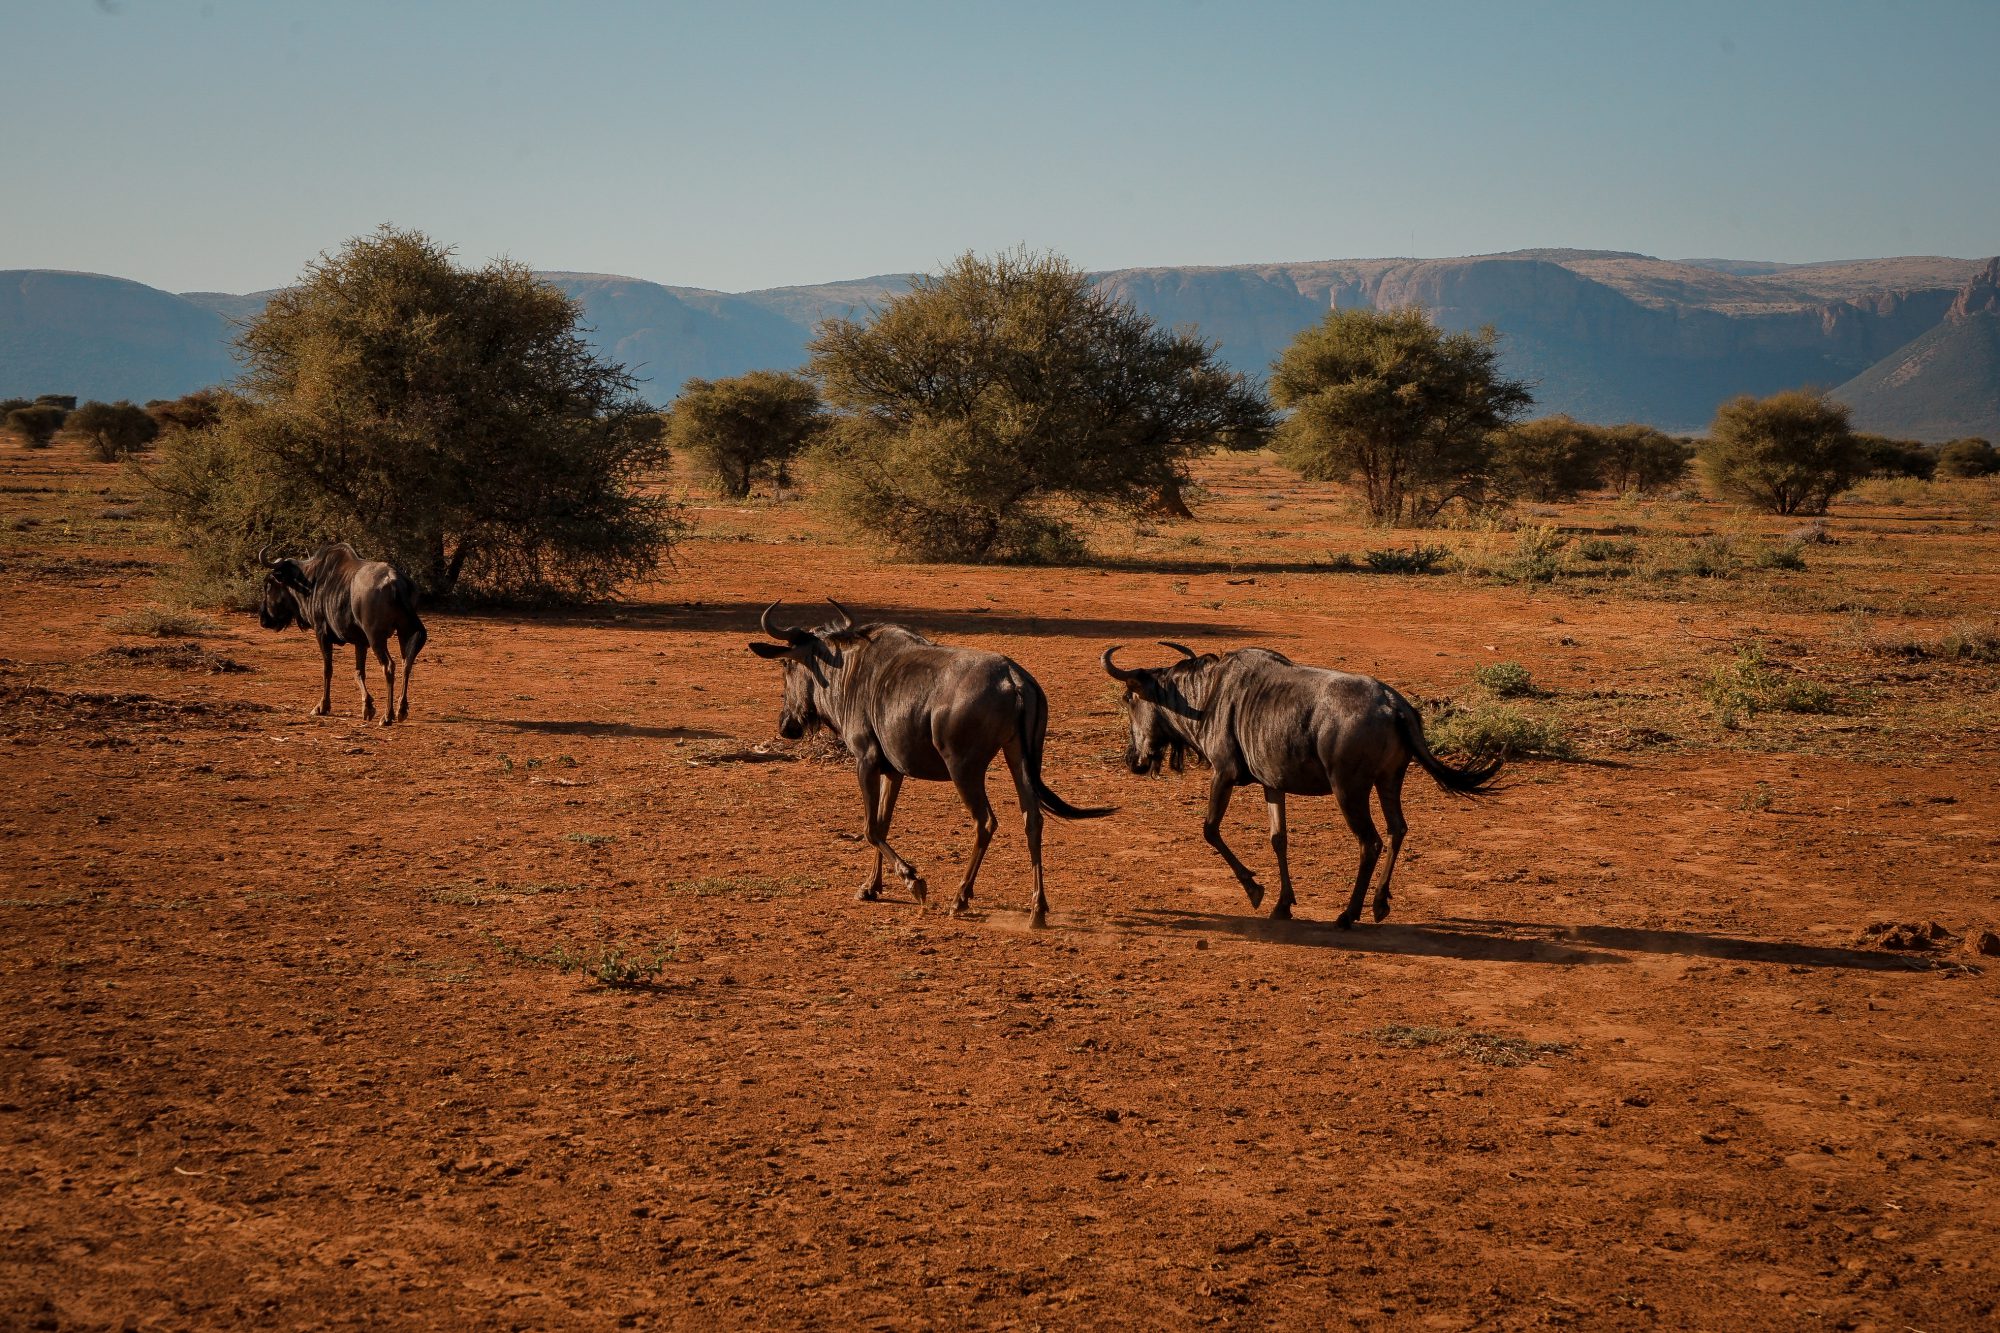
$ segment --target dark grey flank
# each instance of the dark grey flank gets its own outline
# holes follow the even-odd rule
[[[263,627],[279,631],[295,624],[314,633],[323,657],[322,699],[312,711],[315,716],[330,714],[334,645],[345,643],[354,645],[356,677],[364,699],[364,720],[373,720],[377,708],[366,681],[365,656],[372,648],[387,679],[387,704],[381,723],[385,726],[407,716],[409,683],[415,659],[427,641],[427,632],[415,609],[416,592],[409,579],[387,562],[364,560],[345,542],[321,547],[307,559],[280,559],[268,563],[259,615]],[[403,667],[402,698],[398,705],[395,667],[387,651],[391,634],[398,640]]]
[[[783,695],[778,732],[792,740],[821,725],[835,733],[853,755],[864,804],[867,842],[876,850],[874,870],[857,895],[865,901],[880,897],[885,857],[920,904],[928,896],[925,881],[887,839],[902,780],[951,781],[978,825],[974,851],[951,911],[956,915],[969,905],[978,871],[998,823],[985,790],[985,775],[995,753],[1005,754],[1022,811],[1034,882],[1030,925],[1044,926],[1047,910],[1041,844],[1044,808],[1064,819],[1090,819],[1110,814],[1114,808],[1077,808],[1053,794],[1040,775],[1049,713],[1046,696],[1031,674],[1010,659],[995,653],[937,645],[909,628],[887,623],[858,624],[835,602],[840,620],[814,630],[777,628],[772,619],[779,602],[763,612],[759,625],[775,642],[751,642],[751,652],[783,665]]]
[[[1378,795],[1390,835],[1388,860],[1373,902],[1373,918],[1382,921],[1390,912],[1390,883],[1407,828],[1400,793],[1409,763],[1419,763],[1448,793],[1480,794],[1502,767],[1498,759],[1459,769],[1440,761],[1428,748],[1419,714],[1397,691],[1373,677],[1296,665],[1275,650],[1248,648],[1217,656],[1168,642],[1162,645],[1183,654],[1181,660],[1163,668],[1122,668],[1114,662],[1115,645],[1102,654],[1104,670],[1123,685],[1131,727],[1127,764],[1134,773],[1157,773],[1164,762],[1179,771],[1189,748],[1205,758],[1213,772],[1203,834],[1238,878],[1253,908],[1261,905],[1264,889],[1221,836],[1221,823],[1236,787],[1262,786],[1281,889],[1271,917],[1288,918],[1295,899],[1288,866],[1285,799],[1289,795],[1334,795],[1362,851],[1352,896],[1336,923],[1345,930],[1356,922],[1383,845],[1370,812],[1370,791]]]

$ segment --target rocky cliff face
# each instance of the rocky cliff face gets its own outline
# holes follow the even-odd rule
[[[1849,404],[1856,428],[1940,442],[1972,435],[2000,442],[2000,258],[1991,259],[1953,296],[1940,321],[1839,387],[1834,395]]]

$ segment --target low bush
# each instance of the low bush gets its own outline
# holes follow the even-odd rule
[[[155,605],[151,605],[120,614],[107,621],[107,628],[122,634],[161,637],[198,637],[213,631],[214,625],[210,620],[193,612]]]
[[[1766,660],[1761,644],[1751,644],[1740,650],[1731,661],[1717,668],[1701,692],[1724,729],[1735,729],[1744,717],[1764,712],[1784,712],[1804,714],[1826,714],[1836,711],[1838,699],[1831,688],[1794,673],[1777,670]]]
[[[1514,661],[1502,661],[1477,668],[1473,674],[1476,682],[1494,696],[1504,698],[1533,696],[1538,693],[1528,669]]]
[[[1405,550],[1371,550],[1365,553],[1363,559],[1368,570],[1373,573],[1422,575],[1436,572],[1444,567],[1450,555],[1447,548],[1437,545],[1421,545]]]
[[[1426,725],[1426,736],[1434,749],[1462,754],[1471,757],[1537,757],[1561,759],[1573,758],[1576,751],[1559,719],[1535,716],[1507,704],[1483,703],[1469,706],[1451,705]]]

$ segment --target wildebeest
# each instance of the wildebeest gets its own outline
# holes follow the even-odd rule
[[[376,709],[365,675],[366,653],[372,648],[387,678],[387,704],[381,724],[385,726],[407,716],[409,685],[415,659],[427,641],[427,632],[415,609],[415,589],[407,577],[386,562],[364,560],[345,542],[323,546],[305,560],[282,558],[268,563],[259,614],[260,622],[266,629],[281,630],[295,623],[315,634],[323,656],[323,698],[312,711],[315,716],[330,714],[334,646],[341,643],[354,644],[356,677],[364,698],[364,720],[373,720]],[[387,651],[391,634],[397,638],[403,665],[402,698],[398,705],[395,667]]]
[[[1377,922],[1390,911],[1390,882],[1407,827],[1400,799],[1406,769],[1414,759],[1449,793],[1480,793],[1502,767],[1498,758],[1459,769],[1440,761],[1427,747],[1419,714],[1397,691],[1372,677],[1296,665],[1277,651],[1252,647],[1217,656],[1162,642],[1183,657],[1165,668],[1122,668],[1114,662],[1115,647],[1105,649],[1101,663],[1110,676],[1124,685],[1131,730],[1126,763],[1134,773],[1157,773],[1164,760],[1178,772],[1191,748],[1212,766],[1211,787],[1203,834],[1242,883],[1253,909],[1261,904],[1264,889],[1221,836],[1221,823],[1236,787],[1262,785],[1281,888],[1271,917],[1288,918],[1295,899],[1287,860],[1286,795],[1333,795],[1361,848],[1361,859],[1350,901],[1335,923],[1345,930],[1357,921],[1382,845],[1368,804],[1371,789],[1379,796],[1390,835],[1388,860],[1372,906]]]
[[[1067,820],[1107,816],[1113,808],[1075,808],[1054,794],[1040,776],[1049,711],[1046,696],[1031,674],[1007,657],[986,651],[940,646],[906,627],[884,623],[858,624],[832,598],[839,620],[814,630],[777,627],[772,620],[778,601],[763,611],[759,626],[773,641],[748,645],[757,656],[782,661],[784,687],[778,732],[791,740],[820,725],[832,730],[853,756],[864,802],[867,841],[876,852],[874,870],[857,895],[864,901],[880,897],[885,856],[920,904],[928,889],[915,867],[889,844],[888,833],[903,779],[951,780],[978,826],[975,847],[951,911],[956,915],[969,904],[978,872],[998,822],[986,793],[985,776],[994,753],[1004,753],[1017,790],[1033,873],[1030,926],[1043,926],[1047,910],[1041,844],[1043,807]]]

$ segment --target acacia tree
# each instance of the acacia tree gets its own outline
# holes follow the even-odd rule
[[[1087,275],[1058,256],[1018,250],[983,259],[968,253],[862,320],[830,319],[812,343],[810,368],[839,414],[820,452],[832,502],[861,529],[905,553],[923,558],[1049,560],[1075,557],[1082,544],[1069,516],[1076,510],[1145,510],[1184,481],[1189,460],[1216,448],[1256,448],[1269,436],[1271,409],[1253,385],[1215,360],[1215,347],[1186,332],[1170,331],[1093,287]]]
[[[691,455],[727,498],[748,496],[753,480],[767,476],[779,486],[787,484],[789,464],[825,426],[827,419],[816,387],[805,377],[787,372],[757,371],[716,381],[693,377],[685,382],[667,418],[667,443]]]
[[[2000,470],[2000,454],[1991,443],[1980,437],[1966,437],[1949,442],[1941,447],[1936,454],[1935,473],[1938,477],[1951,478],[1976,477],[1990,475]]]
[[[1499,433],[1494,441],[1493,465],[1496,479],[1507,494],[1546,503],[1574,500],[1580,492],[1599,486],[1604,467],[1604,432],[1563,414],[1521,422]]]
[[[128,401],[122,400],[114,403],[86,402],[69,415],[65,422],[66,430],[84,437],[86,450],[97,462],[113,462],[133,454],[152,442],[159,433],[159,426],[147,412]]]
[[[1759,400],[1744,394],[1722,404],[1696,458],[1709,484],[1722,496],[1779,515],[1824,513],[1832,499],[1866,472],[1869,460],[1849,427],[1849,409],[1816,390],[1784,391]]]
[[[517,262],[497,261],[477,270],[454,266],[449,249],[418,233],[384,227],[309,265],[300,283],[277,294],[238,340],[246,370],[212,428],[169,432],[155,476],[173,526],[210,575],[247,565],[251,551],[273,538],[287,549],[339,538],[400,565],[432,596],[462,589],[486,597],[580,599],[600,596],[657,565],[681,531],[675,507],[640,484],[666,458],[659,420],[624,369],[598,359],[581,333],[580,306]]]
[[[1504,377],[1498,369],[1498,335],[1490,326],[1477,333],[1444,333],[1418,308],[1384,312],[1364,309],[1333,310],[1321,323],[1302,331],[1276,362],[1271,379],[1271,398],[1291,413],[1277,431],[1281,457],[1308,479],[1355,481],[1373,520],[1386,524],[1429,523],[1453,500],[1479,501],[1488,487],[1494,435],[1533,403],[1527,384]]]
[[[1600,428],[1601,485],[1619,495],[1630,493],[1651,494],[1679,484],[1686,473],[1692,450],[1689,444],[1652,427],[1637,423]]]
[[[32,449],[47,448],[62,425],[67,414],[62,408],[48,404],[36,403],[31,405],[10,409],[4,417],[5,426],[20,437],[25,447]]]

